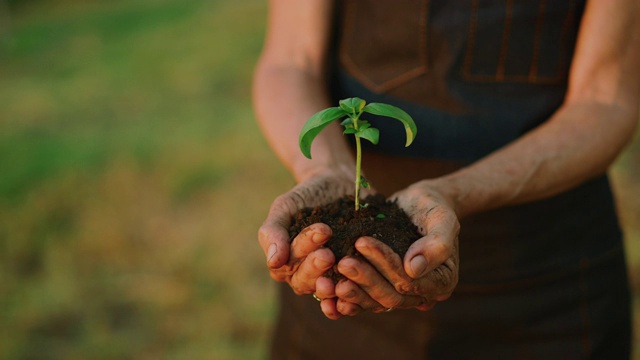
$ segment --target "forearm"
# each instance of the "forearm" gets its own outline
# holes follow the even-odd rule
[[[633,109],[589,101],[591,102],[577,102],[565,105],[547,122],[515,142],[477,162],[472,165],[432,182],[452,199],[457,213],[461,216],[485,210],[537,200],[558,194],[596,176],[604,173],[633,135],[638,115]]]
[[[437,186],[450,195],[460,215],[541,199],[560,193],[606,171],[617,155],[632,137],[637,124],[640,94],[640,77],[637,67],[640,56],[640,31],[636,19],[640,12],[640,6],[636,0],[590,0],[581,23],[581,28],[569,78],[569,87],[564,105],[546,122],[513,143],[470,166],[437,181]]]
[[[344,138],[337,124],[328,128],[316,138],[312,151],[313,160],[306,159],[298,147],[298,135],[307,119],[317,112],[329,106],[325,77],[328,47],[330,42],[334,3],[328,0],[308,0],[302,1],[270,0],[268,25],[264,47],[254,75],[253,92],[254,107],[260,126],[269,144],[282,162],[299,182],[326,169],[342,172],[353,168],[354,161]]]
[[[319,168],[326,168],[347,169],[352,172],[354,161],[348,146],[338,126],[331,126],[318,136],[314,142],[311,161],[303,156],[298,145],[298,135],[305,121],[316,112],[330,105],[321,73],[293,66],[272,64],[267,60],[262,60],[256,69],[254,80],[254,107],[262,130],[270,145],[281,161],[299,181],[307,177]]]

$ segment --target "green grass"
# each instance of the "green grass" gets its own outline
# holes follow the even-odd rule
[[[294,182],[269,152],[254,123],[250,100],[251,71],[261,47],[266,1],[179,0],[116,0],[104,2],[32,0],[13,11],[10,36],[0,40],[0,359],[258,359],[266,357],[267,340],[275,306],[273,284],[264,267],[264,257],[256,242],[256,231],[271,201]],[[640,151],[636,141],[615,166],[614,177],[628,239],[630,264],[636,294],[640,269],[640,219],[638,158]]]

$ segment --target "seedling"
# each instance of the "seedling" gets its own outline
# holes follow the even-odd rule
[[[379,130],[371,126],[369,122],[359,117],[364,113],[388,117],[398,120],[403,123],[406,133],[406,146],[410,145],[415,137],[417,130],[414,120],[403,110],[394,106],[382,103],[372,103],[368,104],[362,99],[356,97],[339,100],[339,107],[331,107],[320,111],[309,118],[302,128],[299,139],[299,145],[302,152],[307,158],[311,159],[311,145],[316,136],[333,121],[341,120],[341,124],[345,129],[343,134],[351,134],[355,136],[356,152],[355,206],[356,212],[361,208],[359,194],[361,188],[369,188],[369,184],[361,174],[361,162],[362,156],[361,139],[365,139],[374,144],[378,144],[379,136]]]

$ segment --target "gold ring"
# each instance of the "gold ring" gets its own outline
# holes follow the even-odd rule
[[[395,309],[392,307],[390,308],[388,308],[384,309],[384,312],[390,312]]]
[[[319,302],[323,301],[321,300],[323,299],[321,299],[314,294],[312,294],[313,298]]]

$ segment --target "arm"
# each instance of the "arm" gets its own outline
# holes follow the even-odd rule
[[[413,244],[402,260],[374,239],[365,238],[358,240],[356,247],[375,267],[348,258],[337,264],[344,274],[355,270],[350,282],[335,290],[339,297],[338,310],[353,314],[364,309],[378,309],[382,307],[415,307],[427,309],[450,295],[457,282],[457,237],[459,225],[457,219],[466,215],[487,210],[541,199],[563,192],[595,176],[604,173],[633,135],[638,118],[640,94],[640,27],[636,20],[640,15],[640,3],[635,0],[590,0],[584,16],[570,75],[569,89],[564,103],[548,121],[516,141],[471,165],[444,177],[421,181],[396,194],[399,203],[412,215],[414,222],[422,227],[427,235]],[[416,300],[416,295],[423,298],[422,302]]]
[[[270,5],[267,34],[263,51],[255,71],[253,93],[254,105],[261,128],[271,146],[283,163],[300,183],[308,177],[310,172],[316,172],[318,168],[332,168],[344,166],[350,170],[354,161],[349,157],[344,156],[350,152],[339,127],[333,126],[318,136],[314,142],[313,161],[304,157],[298,147],[298,135],[305,121],[316,112],[329,106],[325,85],[326,53],[331,31],[332,2],[324,0],[297,1],[271,0]]]
[[[335,124],[324,131],[315,139],[312,151],[313,160],[306,159],[298,147],[298,135],[305,121],[316,112],[327,107],[329,103],[325,87],[326,55],[334,4],[327,0],[311,0],[299,1],[271,0],[265,46],[255,71],[253,92],[254,106],[262,130],[268,142],[283,163],[296,178],[298,185],[275,200],[258,234],[260,244],[265,253],[270,274],[275,280],[287,282],[297,294],[314,293],[317,279],[335,263],[332,251],[320,247],[331,237],[331,229],[324,224],[315,224],[306,229],[289,244],[288,230],[292,216],[301,208],[328,202],[352,191],[355,162],[339,126]]]
[[[638,102],[640,98],[640,27],[636,21],[640,13],[640,3],[634,0],[590,0],[585,13],[571,71],[568,93],[564,103],[550,120],[512,144],[469,167],[442,179],[438,182],[448,182],[447,191],[452,193],[459,216],[493,208],[545,198],[569,189],[597,175],[604,173],[633,135],[638,118]]]

